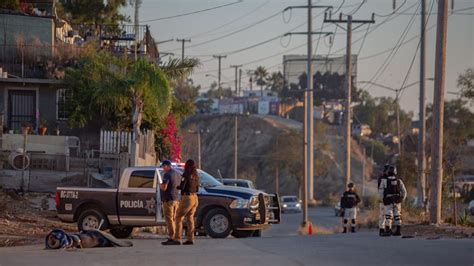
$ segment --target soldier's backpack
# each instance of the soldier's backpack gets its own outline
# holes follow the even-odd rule
[[[396,177],[392,176],[387,178],[387,185],[384,191],[384,197],[383,201],[384,205],[387,205],[401,203],[402,199],[401,194],[401,185],[400,180]]]

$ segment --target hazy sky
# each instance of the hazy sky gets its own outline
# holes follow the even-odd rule
[[[271,0],[245,0],[237,4],[193,15],[156,21],[142,22],[151,26],[152,33],[157,41],[180,38],[191,38],[191,43],[186,43],[185,55],[198,56],[204,64],[192,76],[193,80],[206,89],[217,77],[217,60],[205,55],[223,54],[245,48],[281,35],[307,21],[307,9],[294,9],[291,13],[277,14],[289,5],[306,5],[307,1],[297,0],[293,1]],[[358,66],[358,81],[370,80],[386,60],[390,52],[367,58],[394,47],[412,18],[420,0],[407,0],[398,12],[402,14],[387,17],[375,16],[376,23],[371,25],[363,46],[361,41],[353,43],[353,54],[360,52]],[[284,54],[306,54],[306,35],[296,35],[291,38],[279,38],[257,47],[233,54],[222,60],[222,82],[228,82],[233,88],[234,70],[229,68],[230,65],[243,64],[243,70],[253,69],[260,65],[267,67],[271,71],[282,70],[282,59]],[[474,9],[466,9],[450,16],[448,24],[446,91],[458,91],[456,84],[457,75],[469,67],[474,67]],[[235,0],[144,0],[139,14],[141,21],[181,14],[235,2]],[[418,44],[418,37],[400,47],[389,65],[376,81],[381,84],[396,88],[401,86],[411,62]],[[386,15],[392,13],[392,0],[365,0],[365,4],[353,15],[354,19],[369,19],[373,12],[380,15]],[[427,34],[427,78],[433,77],[436,27],[432,27]],[[418,85],[405,90],[401,99],[402,108],[418,113]],[[330,55],[344,55],[346,36],[343,30],[337,29]],[[159,48],[160,52],[172,52],[181,57],[181,44],[174,41],[161,44]],[[323,31],[334,31],[337,27],[332,24],[324,24],[322,14],[314,20],[313,29],[319,31],[324,25]],[[420,31],[420,15],[416,15],[413,23],[404,40],[408,40],[418,35]],[[346,14],[354,11],[363,0],[345,0],[341,11]],[[316,54],[328,55],[330,47],[330,38],[321,38]],[[406,84],[419,81],[419,60],[418,55]],[[474,7],[474,0],[455,0],[454,10]],[[393,92],[372,86],[368,91],[375,96],[392,96]],[[313,4],[324,5],[333,5],[336,10],[344,0],[313,0]],[[353,32],[353,42],[362,37],[367,33],[367,24]],[[433,96],[433,82],[427,81],[427,101],[431,103]],[[427,28],[436,23],[437,2],[436,0]],[[241,29],[245,27],[249,28],[233,35],[213,41],[212,40]],[[275,16],[253,27],[249,26],[275,14]],[[322,9],[314,9],[313,16],[322,13]],[[307,26],[303,25],[294,31],[305,31]],[[245,75],[242,85],[248,86],[248,79]],[[426,0],[429,12],[432,0]],[[398,7],[406,0],[397,0]],[[133,12],[128,8],[126,12],[132,17]],[[447,94],[448,100],[456,95]]]

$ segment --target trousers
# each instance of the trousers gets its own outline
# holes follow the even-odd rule
[[[181,240],[182,236],[183,221],[186,217],[187,227],[186,233],[188,241],[194,241],[195,223],[195,218],[194,218],[198,204],[198,197],[195,193],[190,195],[183,195],[180,202],[176,215],[176,229],[175,234],[173,240],[177,241]]]
[[[380,229],[384,229],[385,227],[385,214],[386,216],[385,209],[385,205],[383,203],[379,203],[379,222],[378,220],[379,227]]]
[[[176,230],[175,221],[176,212],[179,204],[179,201],[169,201],[163,203],[163,209],[167,227],[169,239],[173,239]]]
[[[401,215],[401,203],[395,203],[387,205],[384,206],[385,210],[385,219],[386,217],[385,225],[386,227],[390,227],[392,226],[392,222],[396,225],[398,226],[402,224]]]

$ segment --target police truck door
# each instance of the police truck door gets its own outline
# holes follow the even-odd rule
[[[135,170],[131,172],[128,182],[128,186],[126,186],[119,188],[118,199],[118,211],[120,223],[124,225],[143,226],[156,224],[157,214],[159,211],[157,203],[157,182],[155,170]]]

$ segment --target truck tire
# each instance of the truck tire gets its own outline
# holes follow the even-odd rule
[[[206,234],[212,238],[227,238],[232,230],[232,222],[230,217],[225,210],[216,208],[217,209],[212,209],[205,215],[204,220],[204,227]]]
[[[254,232],[253,230],[252,237],[261,237],[262,235],[262,230],[255,230]]]
[[[83,211],[82,211],[77,221],[79,231],[89,230],[92,229],[106,229],[108,226],[108,221],[106,216],[100,211],[96,209],[87,209]],[[102,220],[104,221],[101,228],[99,228],[99,226]]]
[[[116,227],[111,229],[110,232],[113,236],[119,239],[129,238],[132,234],[133,230],[133,227],[129,226],[124,226],[122,227]]]
[[[252,230],[233,230],[231,235],[236,238],[246,238],[252,236],[252,235],[254,231]]]

